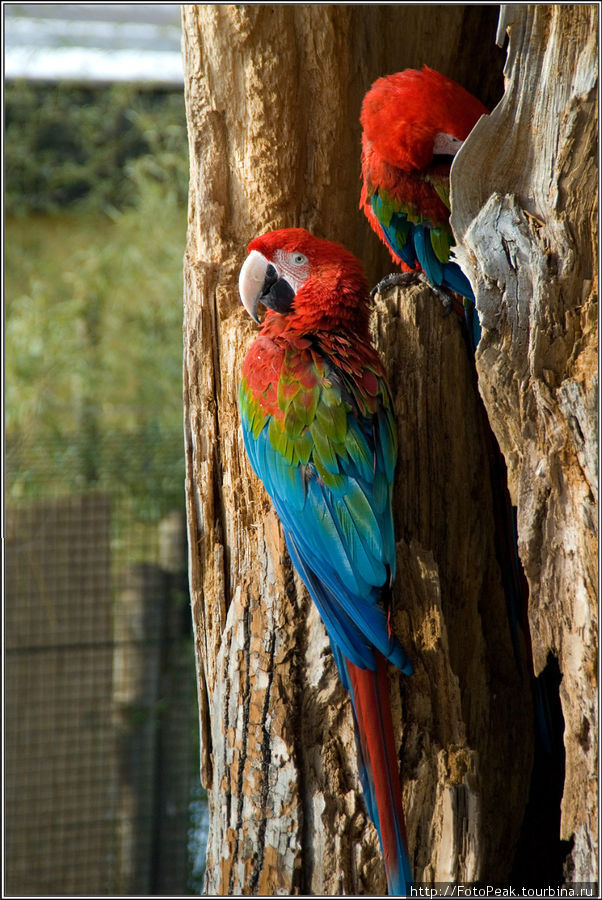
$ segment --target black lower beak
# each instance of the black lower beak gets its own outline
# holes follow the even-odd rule
[[[274,266],[270,263],[267,268],[263,287],[259,299],[267,308],[283,314],[289,312],[295,297],[295,292],[289,283],[283,278],[279,276]]]

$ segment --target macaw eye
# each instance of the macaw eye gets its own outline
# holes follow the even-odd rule
[[[299,266],[304,265],[307,261],[307,257],[300,253],[294,253],[292,256],[292,260],[293,264]]]

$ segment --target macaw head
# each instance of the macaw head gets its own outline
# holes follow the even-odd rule
[[[255,321],[259,323],[258,308],[260,303],[269,311],[265,321],[272,321],[275,315],[281,317],[282,328],[300,333],[311,333],[344,329],[358,335],[366,334],[369,314],[368,300],[369,291],[361,262],[341,245],[317,238],[303,228],[291,228],[272,231],[254,239],[248,246],[249,254],[240,271],[239,290],[243,306]]]
[[[480,117],[489,112],[482,103],[457,83],[425,65],[422,70],[407,69],[401,72],[378,79],[364,97],[360,119],[362,125],[364,154],[373,151],[389,164],[406,171],[426,169],[438,157],[453,158]]]

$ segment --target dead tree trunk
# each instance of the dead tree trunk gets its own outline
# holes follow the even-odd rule
[[[359,212],[359,112],[362,96],[376,76],[425,62],[456,78],[490,104],[495,98],[501,55],[494,47],[497,10],[493,7],[444,7],[430,8],[394,6],[183,6],[184,48],[191,171],[188,241],[185,262],[185,406],[190,576],[196,639],[202,744],[202,777],[211,797],[206,886],[208,893],[380,893],[385,885],[376,835],[367,817],[358,783],[350,704],[339,684],[323,625],[289,562],[277,518],[244,456],[236,403],[239,368],[256,329],[239,304],[236,281],[250,238],[271,228],[300,225],[342,243],[362,257],[373,282],[391,267]],[[412,658],[417,674],[403,681],[391,672],[410,845],[416,880],[507,880],[528,794],[532,754],[531,699],[514,662],[493,538],[490,487],[475,380],[457,319],[441,317],[438,303],[429,290],[415,288],[378,299],[374,318],[375,340],[385,357],[395,397],[401,447],[396,486],[398,565],[396,629]]]
[[[569,880],[594,882],[596,875],[597,829],[597,304],[597,112],[598,6],[503,6],[498,42],[509,34],[505,95],[491,116],[480,121],[454,164],[452,175],[452,221],[457,239],[464,245],[465,268],[475,286],[484,335],[477,352],[479,384],[492,425],[508,463],[511,493],[518,508],[519,548],[531,591],[529,613],[536,673],[556,661],[560,671],[566,769],[562,799],[561,837],[571,844],[566,870]]]

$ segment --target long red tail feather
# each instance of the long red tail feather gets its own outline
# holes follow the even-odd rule
[[[361,755],[369,790],[373,792],[372,798],[367,798],[369,807],[376,808],[378,819],[375,823],[381,841],[389,894],[405,894],[411,879],[402,795],[392,721],[386,659],[379,653],[375,653],[377,660],[377,670],[361,669],[347,661],[347,668],[350,681]]]

